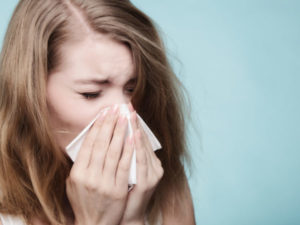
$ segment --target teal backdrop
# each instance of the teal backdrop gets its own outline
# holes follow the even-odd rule
[[[168,49],[168,55],[178,76],[188,90],[191,98],[193,121],[189,126],[189,148],[194,160],[194,169],[189,178],[195,209],[197,224],[204,225],[300,225],[300,118],[300,89],[300,0],[187,0],[183,1],[169,0],[133,0],[134,4],[145,12],[158,24]],[[1,45],[12,12],[18,1],[11,0],[0,2],[0,39]]]

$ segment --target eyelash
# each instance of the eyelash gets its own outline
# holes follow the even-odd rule
[[[90,99],[94,99],[98,97],[101,93],[102,92],[98,92],[96,93],[80,93],[85,99],[89,100]],[[134,88],[129,88],[128,91],[129,89],[131,94],[134,90]]]
[[[96,98],[101,94],[99,93],[81,93],[81,94],[84,98],[88,99],[92,98],[92,99]]]

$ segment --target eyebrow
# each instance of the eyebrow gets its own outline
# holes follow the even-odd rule
[[[96,85],[102,84],[106,84],[110,83],[110,80],[108,79],[97,79],[93,78],[91,79],[81,79],[75,80],[75,83],[78,84],[98,84]],[[127,83],[131,82],[135,82],[137,79],[137,77],[132,77],[134,78],[130,78]]]

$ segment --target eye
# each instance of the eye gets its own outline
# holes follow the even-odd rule
[[[129,87],[125,90],[128,91],[129,93],[133,93],[135,88],[136,87]]]
[[[84,96],[84,98],[89,99],[94,99],[98,97],[101,93],[102,92],[99,92],[95,93],[81,93],[82,96]]]

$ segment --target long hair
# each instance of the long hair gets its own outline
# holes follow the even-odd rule
[[[61,65],[61,46],[66,42],[83,40],[88,34],[105,33],[115,40],[123,43],[129,47],[133,58],[135,71],[138,77],[136,86],[132,99],[133,106],[149,126],[162,144],[162,149],[156,152],[164,169],[164,175],[157,187],[146,210],[150,224],[155,223],[162,208],[172,209],[180,204],[180,200],[184,198],[186,178],[183,160],[191,161],[188,153],[185,133],[186,125],[186,116],[190,113],[184,87],[175,74],[167,59],[165,46],[160,36],[158,26],[146,15],[127,0],[20,0],[12,15],[5,37],[0,57],[0,200],[0,212],[9,214],[20,215],[29,225],[31,217],[37,215],[52,224],[67,224],[67,214],[74,217],[66,193],[66,181],[73,163],[64,150],[59,147],[50,128],[46,96],[47,75]]]

